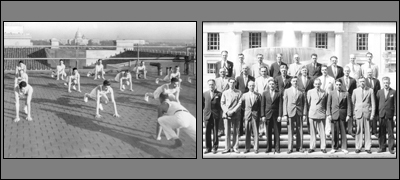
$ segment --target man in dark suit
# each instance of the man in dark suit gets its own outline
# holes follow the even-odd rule
[[[373,70],[369,68],[367,68],[366,71],[367,75],[365,76],[367,77],[365,80],[365,85],[370,88],[373,89],[374,92],[373,97],[376,98],[376,93],[381,89],[380,82],[379,80],[373,77]],[[377,122],[379,117],[375,116],[370,122],[371,131],[371,135],[373,138],[377,138],[378,135],[377,130]],[[378,106],[376,106],[376,108],[375,112],[379,112]]]
[[[267,139],[266,137],[267,143],[267,148],[265,152],[267,153],[271,152],[272,144],[272,129],[274,129],[274,142],[275,146],[274,149],[276,153],[280,153],[280,132],[281,128],[282,110],[282,97],[280,93],[275,87],[275,82],[272,78],[268,81],[269,85],[269,89],[268,90],[263,92],[262,96],[261,107],[261,111],[262,123],[265,123],[265,129],[264,129]]]
[[[341,78],[334,81],[336,86],[335,90],[331,92],[328,96],[327,107],[327,113],[328,119],[331,123],[332,133],[333,134],[332,139],[332,149],[330,153],[335,153],[339,148],[339,132],[340,130],[341,142],[341,150],[346,154],[348,153],[347,148],[347,140],[346,136],[345,123],[352,117],[352,112],[351,108],[352,106],[351,101],[351,97],[347,91],[345,91],[341,88],[342,84]]]
[[[384,88],[378,91],[376,95],[378,105],[379,109],[380,124],[379,129],[379,148],[378,153],[383,152],[387,149],[385,145],[386,141],[386,133],[388,133],[388,142],[389,150],[391,154],[394,154],[394,136],[393,129],[396,125],[395,126],[396,118],[396,113],[397,101],[396,90],[393,90],[390,86],[390,78],[388,77],[383,77],[382,81],[383,81]]]
[[[321,70],[322,64],[318,63],[317,60],[317,56],[318,58],[317,54],[313,54],[312,53],[311,58],[313,62],[307,65],[306,66],[307,69],[309,73],[309,77],[310,75],[311,79],[314,79],[320,76],[322,76],[322,74]]]
[[[376,98],[374,97],[373,90],[365,85],[366,79],[360,77],[359,82],[359,87],[353,91],[352,98],[354,113],[353,115],[356,120],[357,124],[356,137],[356,154],[360,153],[363,145],[363,138],[364,136],[365,149],[368,154],[372,154],[371,148],[371,144],[370,123],[367,121],[371,121],[375,116],[376,105],[375,100]]]
[[[281,65],[286,65],[287,67],[287,64],[283,62],[282,61],[283,55],[280,53],[279,52],[276,56],[276,60],[278,60],[272,64],[270,68],[270,76],[275,78],[277,76],[281,75],[281,71],[280,70]]]
[[[341,78],[340,79],[342,82],[342,87],[341,85],[342,91],[348,92],[350,96],[351,97],[354,90],[355,89],[357,88],[357,83],[355,79],[349,76],[351,72],[350,67],[346,66],[344,68],[344,76]],[[354,133],[353,127],[355,127],[355,120],[351,117],[347,123],[347,133],[352,136],[354,137],[355,135],[355,131]]]
[[[297,79],[297,81],[298,89],[305,94],[306,97],[307,93],[309,90],[314,88],[313,82],[311,78],[308,75],[308,70],[305,66],[303,67],[302,67],[300,76]]]
[[[275,77],[275,81],[277,82],[277,87],[279,91],[283,94],[283,91],[291,87],[291,76],[287,75],[287,66],[285,65],[281,65],[280,69],[281,71],[281,75]]]
[[[248,71],[248,67],[247,66],[243,66],[242,71],[242,75],[238,76],[236,79],[236,87],[234,87],[242,92],[242,94],[243,94],[249,91],[248,86],[248,82],[253,81],[255,81],[254,77],[250,76]],[[241,114],[239,128],[239,136],[240,136],[244,135],[244,120],[243,122],[244,110],[242,106],[241,110]]]
[[[240,104],[244,107],[244,111],[245,133],[246,136],[245,141],[245,152],[243,153],[247,153],[250,151],[251,145],[251,130],[253,131],[254,139],[254,148],[255,154],[258,154],[258,143],[259,145],[258,136],[258,126],[260,115],[261,98],[261,94],[258,93],[254,91],[255,87],[255,85],[254,81],[249,81],[248,85],[249,91],[249,92],[243,94],[241,100]]]
[[[337,65],[337,59],[339,59],[335,56],[332,56],[330,59],[332,63],[332,65],[328,67],[327,71],[328,75],[334,78],[335,80],[340,78],[344,76],[343,69],[342,67]]]
[[[284,92],[283,99],[283,119],[287,121],[288,135],[288,154],[293,153],[293,135],[296,131],[296,151],[304,152],[303,147],[303,121],[306,121],[307,108],[305,108],[305,97],[304,93],[299,90],[297,84],[298,77],[293,77],[291,80],[292,87],[288,89]]]
[[[216,65],[216,69],[215,74],[217,79],[220,75],[218,70],[221,68],[225,68],[227,73],[227,77],[232,77],[233,75],[233,65],[234,65],[232,61],[227,60],[228,54],[228,52],[226,51],[222,51],[221,53],[222,57],[221,61],[217,62]]]
[[[221,107],[220,102],[222,93],[215,89],[215,80],[211,79],[208,82],[208,83],[210,90],[203,93],[203,99],[202,97],[203,107],[203,115],[206,128],[205,136],[206,150],[204,153],[205,154],[209,153],[212,150],[214,154],[217,152],[219,140],[218,139],[218,124],[219,126]],[[213,131],[213,143],[211,143],[211,131]]]

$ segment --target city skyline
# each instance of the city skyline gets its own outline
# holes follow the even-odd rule
[[[41,40],[54,38],[61,39],[74,39],[77,31],[81,33],[88,39],[111,40],[133,39],[142,40],[148,40],[152,41],[156,40],[161,41],[191,41],[196,40],[196,22],[5,22],[4,26],[23,26],[24,33],[29,33],[33,40]]]

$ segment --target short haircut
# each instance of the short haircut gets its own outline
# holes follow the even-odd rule
[[[251,81],[248,81],[247,86],[248,88],[251,82],[254,84],[256,83],[252,80],[250,80]]]
[[[162,93],[159,95],[159,99],[163,101],[164,101],[164,100],[169,98],[169,95],[166,93]]]
[[[308,71],[307,67],[306,66],[302,66],[301,69],[306,69]]]
[[[387,80],[390,82],[390,78],[386,76],[382,78],[382,81]]]
[[[23,63],[22,59],[20,62],[19,60],[19,64]]]
[[[209,79],[207,82],[207,83],[211,81],[212,82],[215,84],[215,80],[213,79]]]
[[[244,56],[244,54],[243,53],[239,53],[238,56]]]
[[[102,59],[98,59],[98,63],[100,61],[102,61]]]
[[[282,53],[278,53],[277,52],[276,57],[278,57],[278,55],[283,56],[283,54]]]
[[[27,83],[25,81],[21,81],[19,84],[19,88],[22,89],[22,88],[27,86]]]
[[[295,79],[299,79],[298,78],[297,76],[293,76],[291,79],[291,80]]]
[[[365,78],[363,77],[359,77],[358,81],[363,80],[365,81]]]
[[[321,70],[323,67],[327,68],[327,65],[323,64],[321,66]]]
[[[222,70],[226,72],[226,69],[223,67],[222,67],[218,70],[221,71]]]
[[[370,52],[368,52],[367,51],[366,56],[369,54],[372,56],[374,55]]]
[[[350,67],[348,66],[344,66],[343,70],[344,69],[345,70],[346,69],[350,70]]]
[[[287,65],[283,64],[280,66],[280,69],[286,69],[287,71],[287,68],[288,70]]]
[[[267,71],[267,67],[266,66],[262,66],[258,69],[261,71],[261,69],[265,68]]]
[[[108,80],[104,80],[103,85],[106,86],[110,86],[111,85],[109,81]]]
[[[73,71],[78,70],[75,66],[73,69]]]
[[[335,85],[337,82],[341,82],[339,83],[343,84],[341,79],[336,79],[335,81]]]
[[[175,66],[175,68],[179,68],[179,66]]]
[[[65,60],[61,59],[58,61],[61,62],[61,61],[64,62],[64,61]]]
[[[237,81],[233,78],[231,76],[229,79],[228,77],[228,81],[229,83],[232,79],[235,83]]]
[[[330,59],[334,58],[337,59],[338,59],[337,56],[331,56]]]
[[[314,56],[318,57],[318,55],[314,53],[313,54],[312,53],[310,57]]]
[[[228,51],[224,50],[221,52],[221,54],[225,52],[228,54]]]
[[[321,82],[321,80],[319,78],[315,78],[317,79],[314,79],[314,84],[317,80],[320,84]]]
[[[175,78],[171,78],[171,83],[179,82],[179,79],[174,77]]]
[[[258,56],[262,56],[263,58],[263,54],[259,53],[259,54],[256,55]]]
[[[268,78],[268,83],[272,82],[271,81],[275,83],[276,83],[274,79],[272,78]]]

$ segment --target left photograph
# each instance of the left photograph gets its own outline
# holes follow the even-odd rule
[[[168,158],[197,158],[196,137],[196,22],[4,22],[3,41],[3,113],[3,158]]]

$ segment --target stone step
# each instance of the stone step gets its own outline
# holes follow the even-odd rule
[[[288,141],[288,135],[286,134],[281,134],[280,136],[280,140],[283,141],[283,140]],[[303,141],[310,140],[310,135],[308,134],[303,134]],[[355,137],[351,136],[352,135],[347,135],[347,140],[355,140]],[[219,141],[225,141],[226,137],[227,136],[221,136],[220,138],[219,136]],[[245,141],[245,137],[244,135],[239,137],[239,141]],[[266,140],[266,136],[265,135],[260,138],[259,137],[259,141],[264,140]],[[378,142],[379,138],[377,137],[371,137],[372,140],[377,140]],[[328,138],[325,139],[331,141],[332,137],[330,137]],[[394,138],[396,141],[396,134],[394,134]],[[203,142],[205,138],[205,137],[204,133],[203,136]],[[211,135],[211,138],[213,138],[213,135]],[[274,138],[274,135],[272,135],[272,138]],[[388,140],[388,135],[386,135],[386,136]],[[253,137],[251,137],[251,140],[253,140]],[[234,136],[231,136],[231,140],[233,137]],[[295,139],[295,137],[292,138]],[[318,138],[317,139],[318,141]]]

